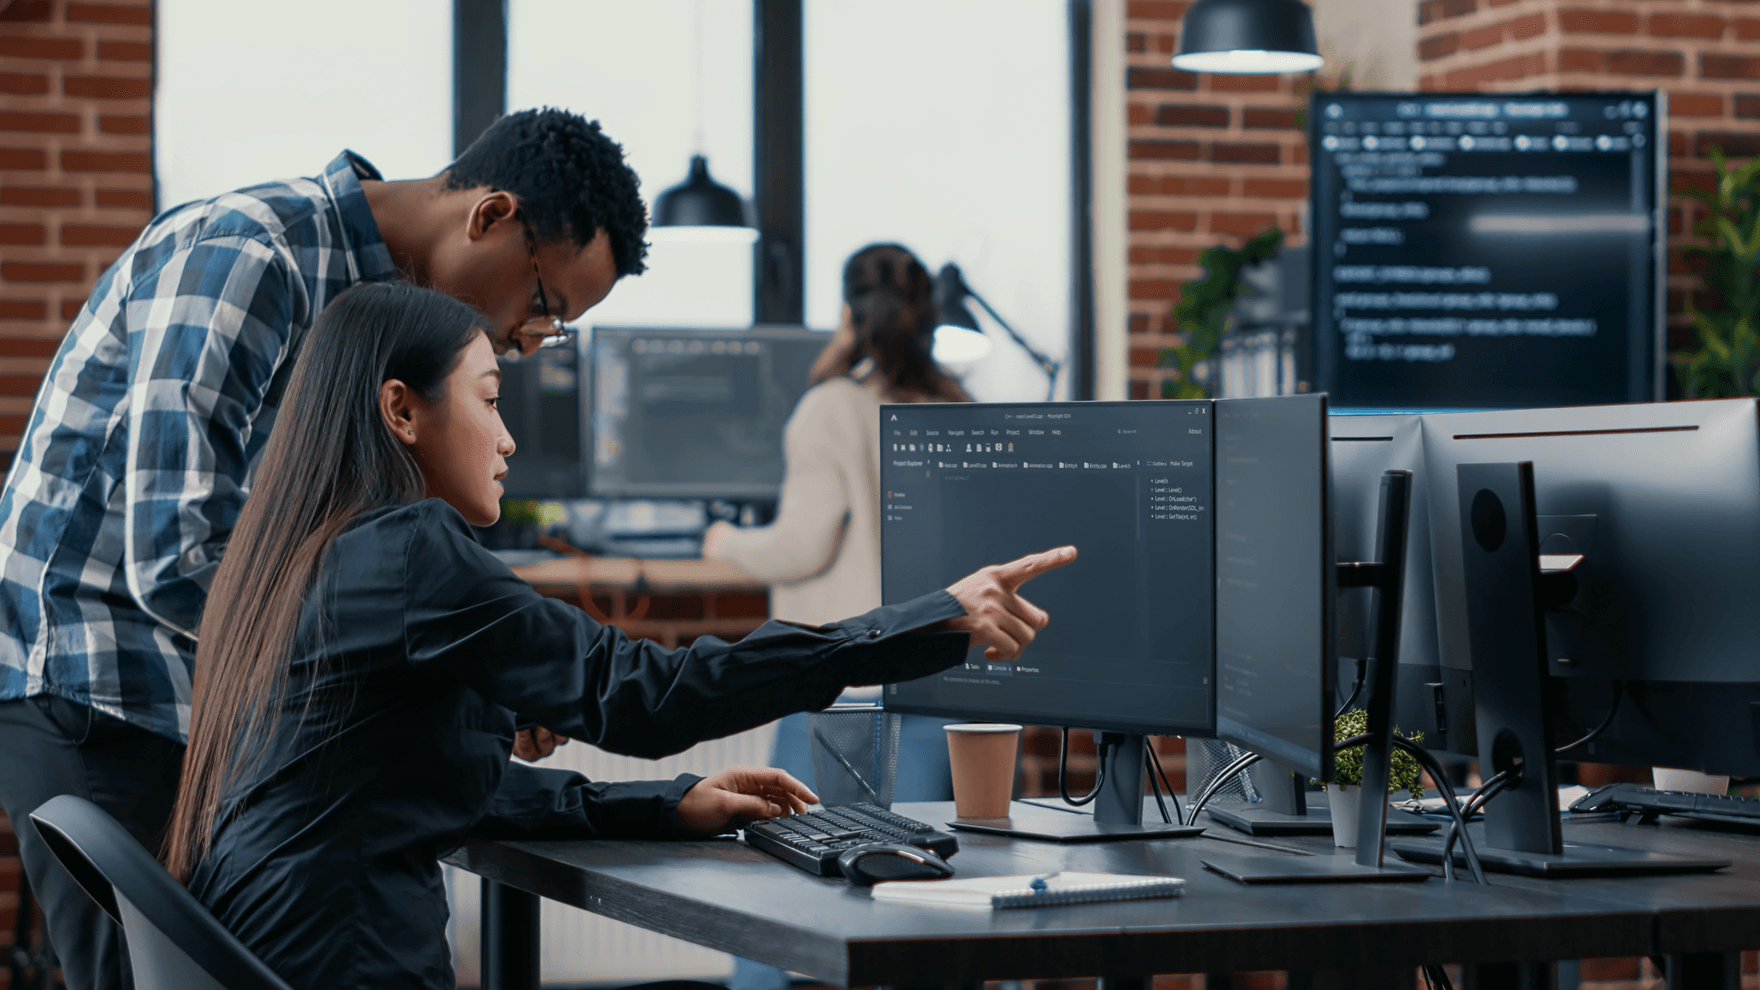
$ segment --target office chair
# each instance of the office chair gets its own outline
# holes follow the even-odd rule
[[[123,928],[137,990],[292,990],[215,919],[125,828],[97,806],[74,795],[61,795],[50,800],[28,816],[49,849],[85,892]]]

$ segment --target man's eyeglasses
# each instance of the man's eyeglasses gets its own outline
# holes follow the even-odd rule
[[[536,253],[536,237],[529,223],[522,218],[522,225],[529,256],[536,281],[541,318],[549,320],[549,333],[539,334],[531,329],[538,319],[529,320],[515,331],[515,335],[526,337],[538,336],[541,343],[557,342],[567,339],[574,332],[565,326],[561,315],[552,312],[543,283]]]

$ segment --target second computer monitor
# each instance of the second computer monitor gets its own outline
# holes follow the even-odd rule
[[[1215,523],[1216,595],[1217,736],[1249,748],[1313,779],[1332,779],[1332,725],[1336,652],[1334,621],[1336,579],[1328,509],[1328,455],[1326,401],[1323,394],[1262,399],[1220,400],[1216,403],[1217,506]]]
[[[604,497],[684,498],[768,501],[777,498],[783,475],[783,429],[808,384],[810,369],[831,336],[797,328],[759,328],[729,331],[627,328],[594,328],[591,347],[590,462],[588,473],[591,494]]]
[[[964,664],[934,676],[887,687],[886,707],[907,712],[1152,734],[1212,735],[1212,404],[1204,400],[1117,403],[887,405],[881,411],[883,594],[886,602],[902,602],[946,586],[983,566],[1069,543],[1079,548],[1078,561],[1038,577],[1021,591],[1052,618],[1021,657],[1011,662],[988,661],[975,649]]]

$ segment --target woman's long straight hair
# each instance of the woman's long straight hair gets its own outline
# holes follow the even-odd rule
[[[430,404],[444,401],[445,380],[483,324],[472,308],[440,293],[399,282],[361,284],[341,294],[322,313],[299,356],[257,476],[212,583],[199,632],[188,748],[163,854],[168,871],[184,882],[209,851],[217,815],[232,783],[253,769],[275,725],[275,709],[285,688],[302,611],[329,544],[360,514],[381,507],[409,504],[424,498],[427,487],[413,456],[383,421],[378,403],[381,383],[396,378]]]
[[[858,338],[858,355],[872,358],[875,368],[892,393],[922,395],[945,401],[970,401],[960,384],[934,362],[929,343],[937,322],[930,275],[913,253],[899,244],[879,243],[866,246],[848,258],[843,273],[844,300],[850,307],[852,324]]]

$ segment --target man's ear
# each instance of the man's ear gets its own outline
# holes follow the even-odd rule
[[[497,222],[513,220],[518,215],[519,205],[517,197],[507,191],[491,191],[481,196],[471,209],[467,224],[467,236],[474,241],[484,236]]]
[[[407,445],[413,445],[417,438],[417,414],[416,405],[421,400],[406,384],[395,378],[382,383],[379,395],[379,408],[382,419],[396,438]]]

